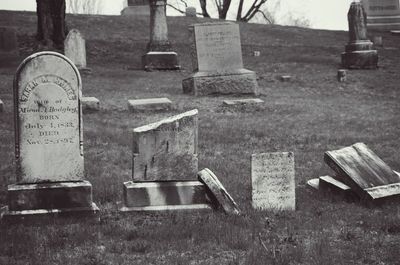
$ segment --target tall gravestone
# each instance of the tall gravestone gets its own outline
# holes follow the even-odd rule
[[[353,69],[373,69],[377,68],[378,59],[378,55],[377,51],[373,49],[373,43],[369,40],[367,36],[367,32],[366,15],[362,5],[360,2],[353,2],[350,7],[348,14],[349,34],[349,41],[345,48],[345,52],[341,56],[342,66],[346,68]]]
[[[255,209],[268,210],[295,210],[295,179],[294,158],[294,154],[290,152],[279,152],[277,153],[269,153],[253,154],[251,158],[252,193],[252,204]]]
[[[17,59],[19,55],[18,44],[16,31],[14,28],[8,27],[0,27],[0,66],[5,66],[10,65],[10,61],[13,60]]]
[[[149,0],[150,12],[150,40],[147,46],[147,53],[142,56],[142,65],[145,70],[175,70],[180,69],[177,57],[177,53],[172,51],[172,48],[169,40],[168,39],[168,29],[166,15],[166,0]]]
[[[128,1],[124,1],[124,7],[122,11],[121,10],[121,15],[126,16],[142,16],[144,15],[149,16],[150,14],[149,4],[149,0],[126,0]]]
[[[69,58],[76,66],[80,71],[91,71],[89,70],[91,69],[87,68],[86,51],[86,43],[84,38],[80,31],[76,29],[71,29],[68,34],[64,42],[64,52],[65,56]]]
[[[17,183],[8,186],[9,210],[6,216],[18,216],[54,213],[59,214],[79,212],[81,214],[93,214],[99,209],[92,201],[92,185],[84,179],[84,164],[82,130],[81,93],[81,79],[78,71],[74,64],[63,55],[53,52],[40,52],[27,57],[17,70],[14,83],[15,138],[16,174]]]
[[[369,29],[400,29],[400,0],[361,0],[367,15],[367,25]]]
[[[258,86],[255,72],[243,68],[241,45],[239,29],[239,24],[228,22],[219,22],[217,23],[211,23],[195,24],[189,27],[191,46],[191,55],[194,72],[190,77],[183,80],[182,84],[184,93],[196,95],[203,95],[219,93],[222,94],[258,94]]]

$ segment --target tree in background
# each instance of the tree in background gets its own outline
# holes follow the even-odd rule
[[[36,37],[39,42],[39,49],[44,50],[63,50],[65,37],[67,32],[65,20],[65,13],[66,7],[65,0],[36,0],[37,6],[37,33]]]
[[[270,23],[272,23],[270,19],[267,16],[261,9],[261,7],[268,1],[266,0],[253,0],[253,2],[250,7],[244,15],[243,14],[243,8],[244,0],[239,0],[239,4],[238,9],[236,20],[239,21],[248,22],[258,13],[262,14],[265,19]]]

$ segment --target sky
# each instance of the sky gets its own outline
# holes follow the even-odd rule
[[[312,28],[339,30],[347,30],[347,12],[352,0],[268,0],[266,6],[273,10],[275,14],[277,23],[285,25],[293,21],[293,19],[307,20]],[[0,0],[0,9],[5,10],[23,10],[34,11],[36,7],[36,0]],[[102,2],[102,13],[110,15],[119,15],[124,5],[125,0],[97,0]],[[196,7],[199,13],[200,11],[199,0],[187,0],[188,4]],[[179,15],[179,13],[170,8],[166,11],[168,15]],[[210,0],[209,11],[211,16],[215,16],[212,6],[212,2]],[[231,6],[232,11],[236,10],[237,0],[233,0]],[[180,0],[168,0],[169,3],[178,3]],[[232,18],[236,15],[231,12],[227,16]],[[245,3],[250,4],[253,0],[245,0]],[[274,8],[278,2],[279,3],[279,7]],[[67,2],[72,0],[66,0]]]

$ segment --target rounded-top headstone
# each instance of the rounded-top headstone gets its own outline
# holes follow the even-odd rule
[[[64,50],[65,56],[69,58],[78,68],[86,68],[87,63],[86,60],[86,45],[85,40],[83,36],[78,29],[71,29],[68,34],[64,42]]]
[[[77,67],[66,57],[56,52],[41,52],[32,55],[25,59],[17,70],[14,81],[15,130],[17,169],[17,183],[35,183],[83,180],[84,163],[82,144],[82,120],[80,100],[81,96],[81,79]]]

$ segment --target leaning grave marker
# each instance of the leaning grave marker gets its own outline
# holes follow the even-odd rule
[[[291,152],[279,152],[275,153],[269,153],[253,154],[251,158],[252,193],[252,202],[253,208],[264,210],[295,210],[295,181],[294,154]]]
[[[14,83],[15,139],[16,173],[17,183],[8,186],[9,210],[4,217],[44,214],[62,214],[66,213],[95,214],[98,210],[97,206],[92,202],[92,187],[90,183],[84,180],[84,165],[82,131],[81,92],[81,79],[78,71],[72,62],[63,55],[53,52],[41,52],[32,55],[25,59],[16,72]]]
[[[196,95],[205,95],[217,93],[226,94],[258,94],[258,86],[255,72],[243,68],[242,54],[239,29],[239,25],[231,22],[225,22],[221,23],[211,23],[195,24],[189,27],[191,46],[191,55],[194,72],[190,77],[183,80],[182,83],[184,93],[188,93]]]

